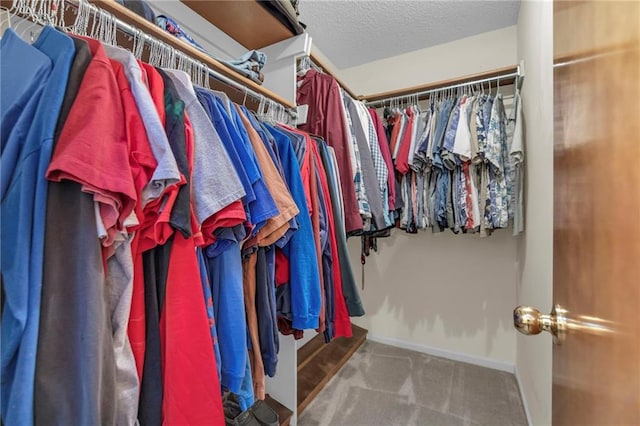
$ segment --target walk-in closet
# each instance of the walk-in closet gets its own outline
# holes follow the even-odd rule
[[[3,425],[210,425],[249,426],[640,425],[640,325],[634,312],[640,303],[640,226],[633,216],[640,211],[640,170],[630,162],[640,156],[640,3],[631,1],[441,0],[1,0],[0,5],[0,209],[1,365],[0,418]]]

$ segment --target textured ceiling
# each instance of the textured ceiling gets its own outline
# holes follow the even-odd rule
[[[477,0],[471,1],[445,0],[393,0],[389,1],[353,0],[300,0],[299,7],[301,21],[307,24],[307,32],[313,37],[313,42],[337,67],[341,69],[452,41],[516,24],[520,5],[520,0]]]

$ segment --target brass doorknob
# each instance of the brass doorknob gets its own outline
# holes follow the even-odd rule
[[[554,344],[561,344],[564,340],[566,332],[566,311],[559,305],[555,305],[549,315],[542,314],[539,310],[528,306],[519,306],[515,308],[513,313],[514,323],[514,327],[520,332],[526,335],[537,335],[543,331],[547,331],[553,335],[553,340]]]

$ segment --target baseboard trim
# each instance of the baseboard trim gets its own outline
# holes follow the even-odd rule
[[[494,360],[487,358],[474,356],[466,354],[414,343],[378,335],[369,332],[366,339],[373,341],[394,346],[453,360],[511,373],[515,373],[515,365],[513,364]]]
[[[521,398],[521,400],[523,404],[528,425],[532,426],[532,422],[528,403],[525,392],[524,392],[522,383],[519,371],[517,367],[515,369],[515,375],[519,390]]]

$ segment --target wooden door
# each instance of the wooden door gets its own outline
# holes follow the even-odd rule
[[[554,346],[552,403],[553,425],[640,425],[640,64],[639,60],[640,1],[554,2],[554,301],[568,311],[568,332],[563,344]]]

